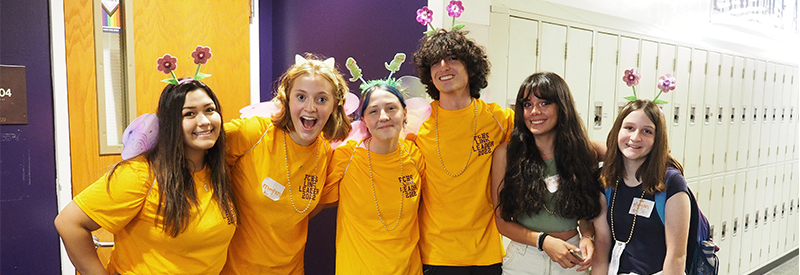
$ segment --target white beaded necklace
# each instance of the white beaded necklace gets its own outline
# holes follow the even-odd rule
[[[371,139],[370,137],[365,143],[367,151],[367,155],[369,174],[372,191],[373,196],[378,216],[380,221],[382,225],[386,230],[391,231],[395,229],[398,225],[401,218],[404,198],[402,190],[402,181],[400,184],[400,207],[397,219],[394,226],[391,229],[387,227],[384,221],[383,221],[376,194],[371,163],[371,154],[369,148],[369,142]],[[403,175],[403,164],[402,151],[406,149],[403,144],[399,143],[403,150],[398,149],[400,157],[400,177],[404,176]]]
[[[283,133],[283,147],[284,151],[286,172],[289,191],[289,195],[292,206],[297,213],[302,214],[306,212],[310,207],[312,200],[308,200],[308,204],[303,211],[298,210],[293,199],[291,183],[289,166],[288,159],[286,135],[286,131],[282,131]],[[315,160],[314,175],[317,175],[319,148],[319,142],[317,142],[315,149],[316,154],[314,160]]]
[[[435,128],[436,140],[437,152],[440,163],[442,167],[447,174],[452,177],[457,177],[461,175],[466,169],[468,165],[471,158],[472,151],[472,145],[470,145],[468,158],[464,166],[461,171],[454,175],[448,171],[443,162],[440,150],[439,137],[439,131],[438,112],[439,104],[437,100],[437,107],[432,109],[436,110],[436,114],[434,115],[435,121]],[[473,136],[472,134],[473,141],[476,135],[477,117],[477,102],[472,102],[475,100],[471,100],[471,105],[472,103],[474,108],[473,127]]]

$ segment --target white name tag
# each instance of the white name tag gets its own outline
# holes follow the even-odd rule
[[[634,198],[631,206],[629,210],[629,214],[634,215],[643,216],[641,217],[649,218],[655,205],[653,201],[645,199]]]
[[[550,193],[554,193],[558,190],[560,178],[559,175],[553,175],[555,176],[551,176],[545,179],[545,181],[547,188]]]
[[[276,181],[266,176],[262,183],[262,193],[267,197],[275,201],[279,200],[285,187]]]

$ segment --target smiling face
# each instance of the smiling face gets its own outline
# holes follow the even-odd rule
[[[549,135],[555,135],[555,129],[558,119],[558,105],[547,100],[538,98],[534,93],[531,92],[527,100],[523,101],[523,114],[526,127],[529,129],[534,136],[539,137]]]
[[[470,95],[469,86],[469,75],[463,62],[454,56],[449,56],[431,65],[431,75],[434,85],[439,91],[441,96],[442,94],[455,95]]]
[[[295,79],[290,85],[288,97],[290,113],[294,128],[289,131],[290,136],[294,142],[302,146],[307,146],[314,142],[320,134],[329,118],[334,108],[333,97],[334,86],[322,76],[314,74],[303,74]]]
[[[365,123],[374,140],[385,142],[397,142],[400,133],[403,127],[406,114],[406,110],[399,101],[398,97],[390,92],[383,89],[376,89],[371,93],[368,104],[362,116]]]
[[[656,132],[656,126],[648,116],[641,110],[635,110],[626,116],[622,123],[617,139],[619,150],[625,158],[630,161],[643,162],[651,151],[654,143]]]
[[[221,116],[217,111],[217,107],[205,91],[200,89],[186,93],[184,103],[182,109],[182,126],[184,138],[185,152],[187,159],[195,159],[199,156],[201,160],[206,151],[214,146],[220,134]]]

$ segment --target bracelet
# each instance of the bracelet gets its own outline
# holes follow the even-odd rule
[[[595,239],[594,240],[594,236],[582,236],[582,238],[580,239],[586,238],[590,239],[593,243]]]
[[[544,232],[540,232],[539,236],[538,237],[538,249],[539,251],[543,251],[543,247],[544,240],[548,235],[548,234]]]

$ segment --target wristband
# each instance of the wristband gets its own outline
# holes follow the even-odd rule
[[[590,239],[593,243],[594,241],[594,237],[592,236],[582,236],[582,238],[580,239],[586,238]]]
[[[544,232],[540,232],[539,236],[538,237],[538,249],[539,251],[543,251],[543,247],[544,240],[548,235],[548,234]]]

